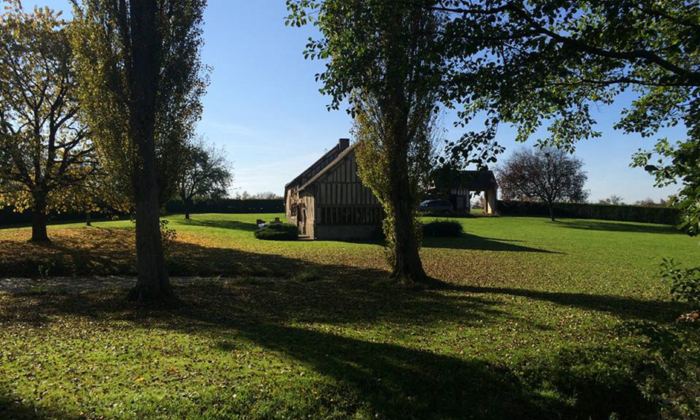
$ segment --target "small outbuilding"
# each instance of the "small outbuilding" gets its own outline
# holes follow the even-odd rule
[[[469,213],[471,210],[471,199],[474,195],[484,193],[484,214],[489,215],[495,215],[497,210],[497,201],[498,185],[493,171],[487,170],[470,170],[468,171],[462,171],[439,173],[435,175],[435,187],[430,191],[431,195],[442,195],[442,198],[447,198],[453,205],[455,212],[460,213]]]
[[[320,159],[285,186],[285,206],[286,216],[289,222],[298,226],[301,237],[323,240],[353,240],[370,238],[379,231],[383,217],[383,211],[379,202],[371,190],[363,185],[357,173],[358,169],[355,154],[355,146],[350,146],[350,139],[340,139],[337,145],[323,155]]]

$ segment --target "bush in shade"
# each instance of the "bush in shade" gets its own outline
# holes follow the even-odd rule
[[[424,237],[457,237],[463,235],[463,226],[459,222],[455,221],[448,220],[446,221],[434,221],[423,225],[423,233]]]
[[[284,223],[273,223],[258,229],[255,232],[255,237],[262,240],[292,241],[298,239],[298,229],[295,225]]]

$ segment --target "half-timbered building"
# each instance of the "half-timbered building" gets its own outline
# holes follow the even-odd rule
[[[381,206],[371,190],[363,185],[357,173],[358,169],[355,154],[355,147],[350,145],[349,139],[340,139],[336,145],[285,187],[285,196],[286,216],[290,223],[298,225],[300,237],[325,240],[344,240],[365,239],[374,236],[380,228],[383,214]]]

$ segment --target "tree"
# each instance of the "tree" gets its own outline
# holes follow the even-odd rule
[[[599,204],[616,205],[624,205],[624,200],[622,197],[615,195],[611,195],[611,196],[605,199],[599,200]]]
[[[657,204],[654,199],[650,198],[646,198],[646,199],[635,201],[635,205],[639,206],[650,207],[668,207],[669,203],[666,199],[661,198]]]
[[[316,76],[323,84],[322,92],[332,97],[330,108],[337,110],[345,99],[349,104],[349,112],[355,119],[355,135],[359,143],[357,155],[360,177],[378,198],[385,211],[384,231],[387,239],[392,278],[400,282],[424,282],[428,279],[421,262],[419,251],[421,240],[416,208],[420,199],[418,169],[429,155],[429,143],[438,106],[437,88],[440,84],[442,65],[436,38],[441,22],[439,13],[428,8],[434,1],[399,2],[392,0],[331,0],[321,1],[291,0],[287,2],[291,14],[287,22],[297,26],[308,23],[313,12],[322,37],[318,40],[310,40],[304,55],[327,60],[325,72]]]
[[[519,199],[528,200],[538,200],[545,203],[549,209],[551,220],[555,222],[554,204],[561,201],[572,202],[585,202],[588,194],[584,187],[587,177],[582,168],[584,163],[577,158],[569,156],[565,150],[553,148],[536,149],[522,148],[511,155],[497,170],[499,187],[503,198],[507,200]]]
[[[251,194],[246,191],[241,192],[238,192],[235,197],[238,200],[247,200],[252,198]]]
[[[233,178],[229,163],[226,159],[223,150],[206,145],[202,140],[188,146],[187,158],[184,170],[180,178],[178,190],[185,207],[185,218],[189,220],[191,207],[195,201],[199,200],[220,198],[227,195],[227,189],[230,185]]]
[[[47,8],[36,8],[30,13],[24,11],[19,1],[11,0],[5,14],[0,15],[0,205],[12,205],[16,211],[32,210],[32,242],[50,241],[46,230],[49,210],[66,210],[68,206],[85,197],[86,182],[93,174],[97,166],[95,153],[84,126],[78,119],[77,87],[67,26],[58,14]]]
[[[202,42],[202,15],[206,0],[83,0],[81,4],[75,0],[74,43],[80,78],[81,101],[85,117],[108,173],[126,189],[135,209],[138,282],[129,294],[129,299],[145,301],[173,295],[167,272],[159,223],[160,207],[164,199],[175,193],[178,177],[174,176],[182,165],[186,142],[191,137],[193,125],[201,113],[200,98],[206,87],[206,69],[201,65],[200,54]]]

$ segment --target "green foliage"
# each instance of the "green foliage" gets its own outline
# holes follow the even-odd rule
[[[634,222],[645,223],[653,223],[671,225],[677,225],[680,215],[679,210],[672,208],[625,205],[591,204],[587,203],[557,203],[553,205],[555,213],[560,217]],[[498,201],[498,212],[503,215],[542,216],[549,216],[549,211],[545,203],[518,201]]]
[[[700,42],[695,35],[700,28],[700,1],[661,0],[648,3],[631,0],[609,1],[590,0],[578,1],[533,2],[525,0],[487,0],[474,7],[467,1],[454,1],[448,11],[454,19],[450,22],[448,58],[453,58],[457,75],[446,84],[447,96],[457,103],[467,103],[463,115],[465,124],[481,112],[486,112],[488,129],[501,123],[514,123],[518,130],[517,140],[524,141],[543,132],[537,142],[541,145],[554,145],[572,151],[579,140],[600,136],[591,113],[596,104],[611,104],[621,93],[632,91],[637,98],[624,110],[616,128],[647,137],[655,136],[664,128],[685,125],[686,138],[674,143],[662,137],[653,151],[642,151],[634,158],[633,166],[644,168],[655,176],[658,187],[680,182],[683,186],[675,201],[683,213],[682,225],[690,234],[698,234],[700,223],[700,100],[698,94],[700,83]]]
[[[159,201],[163,204],[178,193],[178,184],[187,162],[187,145],[195,136],[196,123],[201,119],[202,108],[201,99],[208,85],[210,69],[201,62],[202,30],[202,14],[206,4],[205,0],[182,2],[168,0],[157,2],[156,23],[155,50],[151,63],[156,69],[153,84],[157,89],[154,101],[138,102],[149,97],[135,93],[138,76],[146,77],[144,71],[131,68],[134,64],[129,13],[130,1],[120,2],[118,6],[107,0],[84,0],[75,2],[74,19],[72,26],[72,39],[80,85],[80,100],[83,110],[83,118],[88,125],[113,188],[134,202],[134,185],[142,181],[137,173],[145,158],[139,144],[149,136],[134,124],[154,118],[153,134],[155,147]],[[136,109],[137,104],[151,109]]]
[[[298,239],[298,228],[294,225],[286,223],[271,223],[266,226],[255,230],[255,237],[262,240],[285,241],[294,241]]]
[[[160,219],[160,227],[161,239],[163,246],[164,251],[166,254],[171,250],[173,245],[177,239],[177,231],[173,229],[168,227],[169,223],[168,219]]]
[[[681,268],[680,264],[673,259],[664,259],[661,272],[661,277],[665,283],[669,284],[671,296],[675,300],[685,302],[700,303],[700,267],[696,267],[688,269]]]
[[[700,410],[700,394],[696,391],[700,380],[700,329],[693,325],[678,324],[673,326],[656,324],[647,322],[632,322],[627,324],[623,328],[628,334],[642,336],[646,338],[644,345],[651,354],[652,359],[644,373],[638,380],[639,386],[646,397],[660,405],[660,418],[671,420],[695,420]]]
[[[464,232],[462,224],[457,221],[445,220],[436,220],[422,225],[424,237],[460,237]]]
[[[642,167],[655,176],[657,186],[662,187],[676,184],[678,180],[682,180],[683,184],[678,193],[672,197],[672,202],[675,207],[681,210],[680,226],[693,236],[700,234],[700,165],[700,133],[697,139],[679,142],[672,146],[665,138],[657,143],[653,152],[645,152],[641,151],[635,155],[632,167]],[[651,161],[655,154],[659,159],[653,165]]]

